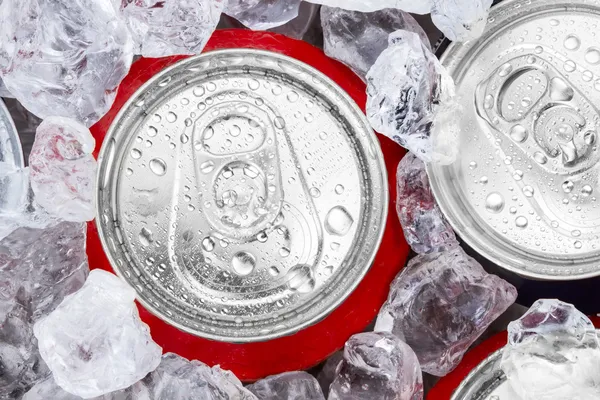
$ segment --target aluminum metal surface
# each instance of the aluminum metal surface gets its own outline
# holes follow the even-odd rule
[[[459,142],[459,159],[451,166],[430,165],[428,170],[433,191],[442,210],[459,235],[479,253],[502,267],[527,277],[554,280],[580,279],[600,275],[600,228],[598,142],[600,91],[600,48],[595,36],[600,20],[600,0],[505,0],[492,9],[486,30],[480,39],[462,44],[451,44],[441,58],[456,82],[459,101],[464,105]]]
[[[499,349],[483,361],[469,374],[455,391],[450,400],[521,400],[522,398],[516,394],[507,381],[507,379],[500,367],[500,363],[502,359],[503,349]]]
[[[101,149],[97,200],[100,237],[115,271],[134,287],[142,304],[160,318],[187,332],[212,339],[237,342],[260,341],[291,334],[323,318],[348,296],[369,269],[384,231],[388,202],[387,179],[379,142],[359,108],[335,83],[313,68],[288,57],[264,51],[236,49],[208,53],[181,61],[157,75],[134,94],[113,122]]]

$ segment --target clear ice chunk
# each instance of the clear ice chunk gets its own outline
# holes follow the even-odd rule
[[[60,116],[71,118],[90,126],[101,118],[112,105],[119,84],[128,71],[133,57],[131,37],[124,22],[120,19],[108,0],[75,0],[67,1],[45,0],[21,0],[0,2],[0,74],[7,88],[26,108],[39,117]]]
[[[31,184],[37,202],[49,212],[66,221],[89,221],[95,217],[94,197],[95,192],[94,188],[97,166],[96,161],[92,155],[95,145],[95,141],[88,128],[73,120],[60,117],[51,117],[46,119],[38,126],[35,139],[29,159]]]
[[[271,376],[260,380],[246,387],[261,400],[325,400],[323,393],[317,380],[311,375],[303,371],[293,371]]]
[[[319,24],[314,22],[317,20],[320,6],[315,4],[304,1],[301,1],[298,10],[298,16],[286,23],[282,25],[269,29],[269,31],[283,34],[289,37],[300,40],[304,39],[312,44],[316,44],[313,42],[317,35],[317,30],[320,37],[321,33]]]
[[[478,38],[484,31],[489,11],[494,0],[431,0],[431,17],[433,22],[445,35],[449,40],[462,42]]]
[[[1,79],[0,81],[0,97],[6,98],[10,98],[14,97],[8,90],[2,81]]]
[[[32,325],[34,321],[52,311],[66,296],[80,288],[88,272],[87,257],[85,251],[85,224],[77,223],[63,222],[44,230],[25,228],[19,228],[0,241],[0,399],[8,398],[13,399],[17,398],[33,384],[50,373],[38,351]]]
[[[298,16],[301,0],[229,0],[224,13],[235,18],[247,27],[254,30],[265,30],[285,24]]]
[[[437,148],[435,142],[448,143],[444,138],[432,138],[432,126],[435,122],[436,111],[444,104],[452,102],[454,97],[454,84],[452,79],[444,68],[423,42],[417,33],[400,30],[390,34],[387,49],[382,52],[367,74],[367,102],[366,111],[369,121],[374,129],[387,136],[412,152],[425,162],[437,162],[447,164],[454,161],[451,154],[439,153],[447,147]],[[436,133],[444,133],[441,129]]]
[[[106,1],[112,1],[115,8],[125,20],[133,38],[134,46],[134,53],[147,57],[160,57],[183,54],[200,54],[216,27],[227,0],[171,0],[167,1],[147,0],[126,1],[122,0],[102,0]]]
[[[313,3],[320,4],[331,7],[336,7],[363,12],[371,12],[387,8],[396,8],[410,13],[421,14],[426,14],[430,12],[431,8],[431,0],[307,0]]]
[[[480,264],[464,252],[460,246],[450,250],[424,255],[417,255],[394,280],[387,300],[381,309],[376,321],[375,330],[390,332],[402,339],[413,349],[419,360],[423,371],[438,376],[444,376],[456,367],[469,347],[485,330],[500,315],[516,300],[517,290],[507,282],[496,276],[486,273]]]
[[[366,400],[379,399],[402,400],[419,400],[423,398],[423,387],[421,370],[416,356],[409,346],[397,337],[385,332],[367,332],[353,335],[346,343],[342,360],[337,369],[337,375],[330,388],[328,400]]]
[[[423,254],[447,250],[458,245],[454,232],[444,217],[436,202],[430,187],[428,178],[424,163],[409,151],[400,162],[397,168],[397,191],[396,210],[407,242],[416,253]]]
[[[421,27],[411,15],[399,9],[384,9],[367,13],[349,10],[341,8],[322,6],[321,11],[321,17],[324,39],[324,50],[327,55],[346,64],[358,75],[364,80],[368,71],[382,52],[386,49],[388,37],[391,33],[401,29],[407,31],[417,33],[425,45],[430,49],[429,39]]]
[[[50,375],[45,379],[40,381],[25,394],[21,400],[81,400],[81,397],[65,391],[59,386],[55,382],[54,378]],[[125,389],[116,391],[95,398],[92,400],[162,400],[162,398],[156,398],[152,397],[143,380]],[[169,397],[164,400],[178,400]]]
[[[333,354],[326,360],[317,376],[317,379],[322,389],[323,393],[328,394],[330,386],[336,376],[336,371],[338,366],[343,358],[343,351],[338,351]]]
[[[70,393],[85,398],[91,398],[129,387],[155,369],[160,362],[162,349],[151,339],[148,326],[140,320],[135,303],[135,291],[119,278],[112,274],[101,270],[93,270],[81,289],[67,297],[53,312],[39,320],[34,326],[34,332],[39,344],[39,350],[59,386]]]
[[[592,322],[572,305],[558,300],[541,299],[535,302],[525,315],[508,325],[509,343],[504,349],[501,367],[508,378],[508,383],[523,400],[590,400],[600,398],[600,345],[596,331]]]

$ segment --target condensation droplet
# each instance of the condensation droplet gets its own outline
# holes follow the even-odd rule
[[[600,63],[600,50],[596,48],[589,48],[586,53],[584,57],[586,62],[587,62],[592,65],[596,65]]]
[[[134,148],[131,150],[131,154],[132,158],[137,159],[141,158],[142,154],[142,152],[138,149]]]
[[[153,137],[155,137],[158,133],[158,132],[157,128],[153,126],[149,126],[147,132],[148,136]]]
[[[141,244],[146,247],[150,245],[153,241],[153,235],[151,231],[145,227],[143,227],[140,232],[138,237]]]
[[[325,227],[328,232],[334,235],[342,236],[348,233],[354,221],[352,217],[348,211],[344,207],[340,206],[336,206],[330,209],[325,218]]]
[[[275,116],[274,123],[275,127],[279,129],[283,129],[285,126],[285,121],[282,117],[278,116],[276,118]]]
[[[344,191],[345,189],[343,185],[339,184],[335,186],[335,193],[339,195],[341,195]]]
[[[320,196],[321,193],[320,193],[319,189],[315,187],[311,187],[309,190],[310,195],[315,198]]]
[[[582,247],[582,242],[580,241],[575,241],[574,243],[574,247],[577,249],[581,249]]]
[[[518,216],[515,220],[515,225],[520,228],[524,228],[527,227],[528,223],[528,221],[526,217],[522,216]]]
[[[254,269],[256,265],[256,260],[255,256],[250,253],[246,251],[241,251],[234,255],[231,262],[234,272],[239,275],[244,276],[250,274]]]
[[[496,192],[491,192],[486,198],[485,206],[488,211],[493,213],[497,213],[501,212],[504,207],[505,203],[503,196],[500,193]]]
[[[563,44],[566,49],[571,50],[575,50],[579,49],[581,43],[579,38],[577,36],[573,35],[568,35],[565,39]]]
[[[210,161],[206,161],[200,165],[200,170],[202,173],[207,174],[213,171],[215,165],[214,162],[209,160]]]
[[[499,68],[498,73],[499,76],[504,77],[508,76],[511,73],[513,69],[512,65],[508,63],[505,63]]]
[[[286,280],[291,290],[296,291],[300,293],[306,293],[311,292],[314,288],[316,283],[313,274],[312,269],[307,265],[296,265],[290,269],[286,275],[288,280]]]
[[[153,158],[149,163],[150,170],[155,174],[159,176],[161,176],[165,175],[167,168],[165,161],[159,158]]]
[[[581,190],[581,194],[585,197],[586,197],[590,195],[593,193],[593,187],[587,184],[583,186]]]
[[[493,96],[488,94],[484,99],[484,108],[486,109],[490,109],[492,108],[494,103],[494,99]]]
[[[215,246],[215,242],[213,238],[209,236],[208,236],[203,239],[201,244],[204,251],[208,252],[212,252],[213,251]]]
[[[166,120],[171,123],[174,123],[177,119],[177,115],[173,112],[168,112],[166,116]]]
[[[248,85],[249,89],[254,90],[255,90],[259,89],[260,85],[259,81],[255,79],[251,79],[248,83]]]
[[[299,97],[298,93],[294,91],[290,91],[292,92],[288,93],[287,98],[289,102],[293,103],[297,101]]]
[[[469,169],[473,170],[477,168],[478,165],[477,162],[473,161],[472,160],[469,164]]]
[[[528,185],[526,186],[524,186],[522,190],[525,196],[528,197],[532,197],[534,194],[534,188]]]
[[[566,181],[562,183],[562,188],[565,193],[571,193],[574,187],[574,183],[571,181]]]
[[[534,153],[533,157],[536,162],[543,165],[544,164],[546,164],[548,160],[546,156],[541,152],[538,151]]]
[[[515,170],[513,174],[513,179],[514,179],[518,181],[522,180],[524,174],[523,173],[521,170]]]
[[[521,125],[517,124],[511,128],[510,135],[513,140],[517,142],[523,142],[527,139],[528,135],[527,130]]]
[[[268,270],[269,274],[272,276],[276,276],[280,273],[279,269],[275,266],[271,266]]]
[[[563,66],[564,70],[568,72],[572,72],[575,71],[576,67],[576,64],[571,60],[567,60],[564,64]]]

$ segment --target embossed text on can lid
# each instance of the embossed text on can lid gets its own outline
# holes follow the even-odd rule
[[[102,148],[98,184],[99,232],[115,271],[136,288],[140,302],[153,313],[182,330],[208,338],[237,342],[260,341],[292,333],[326,316],[353,290],[370,266],[384,230],[388,196],[385,170],[379,145],[362,112],[338,86],[313,68],[287,57],[264,51],[235,49],[209,53],[186,59],[160,73],[138,90],[120,112],[107,135]]]
[[[459,235],[479,253],[503,267],[522,275],[542,279],[579,279],[600,275],[600,203],[598,134],[600,119],[597,106],[600,102],[600,51],[595,34],[600,22],[600,2],[596,0],[505,0],[492,9],[486,30],[480,39],[462,44],[452,43],[441,58],[456,82],[458,97],[465,109],[460,121],[459,158],[452,166],[430,165],[428,169],[432,187],[441,208]]]

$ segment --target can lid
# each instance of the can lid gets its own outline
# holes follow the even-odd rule
[[[600,6],[596,0],[550,0],[544,1],[504,0],[491,10],[485,32],[479,40],[450,44],[441,59],[455,80],[458,98],[464,110],[460,122],[459,147],[461,157],[451,166],[429,165],[428,170],[433,191],[443,212],[457,232],[473,249],[498,265],[521,275],[539,279],[565,280],[585,278],[600,275],[600,249],[597,244],[600,227],[600,210],[597,198],[600,153],[597,146],[599,110],[595,106],[600,100],[600,54],[592,27],[600,23]]]
[[[521,399],[514,392],[507,382],[506,377],[500,368],[500,364],[502,357],[502,351],[507,342],[507,331],[499,333],[485,341],[467,353],[455,370],[438,381],[428,394],[428,400],[460,400]],[[600,317],[594,316],[590,318],[596,328],[600,328]]]
[[[389,216],[382,244],[370,271],[347,300],[322,321],[295,334],[260,343],[239,344],[215,342],[185,333],[167,324],[140,307],[140,315],[150,325],[154,339],[167,351],[172,351],[186,357],[198,359],[210,364],[219,364],[224,368],[233,370],[241,379],[250,380],[291,369],[305,369],[324,359],[340,347],[351,334],[364,329],[376,313],[386,297],[389,284],[395,275],[404,264],[408,251],[402,238],[401,229],[396,219]],[[324,56],[322,52],[305,43],[274,34],[236,30],[216,31],[205,50],[209,51],[224,48],[242,48],[265,49],[289,55],[316,67],[335,81],[359,104],[364,105],[364,84],[346,68]],[[135,63],[121,86],[115,104],[108,114],[91,129],[100,143],[114,119],[135,91],[162,69],[182,59],[182,57],[173,57],[165,59],[142,59]],[[390,142],[383,139],[382,147],[388,171],[393,171],[403,152]],[[91,267],[110,268],[105,257],[90,256]],[[100,251],[94,227],[90,227],[89,246],[91,251]]]

